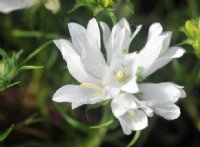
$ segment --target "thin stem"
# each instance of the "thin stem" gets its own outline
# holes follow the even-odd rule
[[[108,127],[104,127],[94,130],[92,130],[91,133],[90,137],[89,137],[87,142],[85,146],[88,147],[99,147],[101,144],[108,129]],[[103,116],[100,123],[102,124],[103,123],[108,122],[106,121],[110,120],[111,116],[110,118],[110,110],[109,105],[106,105],[104,108]]]
[[[198,5],[196,1],[197,0],[187,0],[190,10],[191,14],[191,17],[195,17],[194,18],[198,16]]]
[[[117,20],[115,16],[114,11],[113,9],[107,9],[107,11],[110,17],[113,24],[113,27],[117,22]]]
[[[131,147],[131,146],[135,145],[139,138],[141,134],[141,131],[136,131],[136,132],[132,140],[127,146],[127,147]]]
[[[47,47],[47,46],[53,42],[51,41],[53,40],[49,41],[45,43],[42,45],[29,55],[28,56],[28,57],[23,60],[21,64],[22,66],[24,64],[34,57],[41,51]]]

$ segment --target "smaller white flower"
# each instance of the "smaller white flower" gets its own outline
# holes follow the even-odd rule
[[[147,115],[144,111],[140,110],[136,102],[135,101],[137,98],[130,94],[126,93],[121,93],[120,95],[116,97],[112,100],[111,105],[112,111],[114,115],[119,121],[125,134],[127,135],[131,134],[132,131],[141,130],[148,126],[148,122]],[[149,111],[151,111],[150,108]]]
[[[182,98],[186,96],[185,92],[182,87],[173,83],[169,82],[164,82],[166,83],[159,83],[157,84],[153,83],[149,83],[139,84],[139,88],[141,93],[140,100],[142,101],[140,101],[143,105],[152,109],[154,113],[168,120],[172,120],[178,118],[180,114],[180,110],[178,106],[174,103],[177,102],[179,98]]]
[[[150,26],[149,31],[147,42],[143,49],[139,52],[139,56],[141,57],[140,61],[141,73],[140,73],[143,78],[145,78],[153,73],[157,70],[169,63],[172,59],[181,57],[185,52],[183,48],[179,47],[169,47],[170,42],[171,38],[172,32],[162,32],[163,29],[160,23],[155,23]]]

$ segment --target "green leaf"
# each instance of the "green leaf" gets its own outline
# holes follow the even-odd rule
[[[108,127],[110,125],[114,122],[114,119],[113,119],[111,120],[110,120],[102,124],[94,126],[91,126],[90,129],[96,129]]]
[[[88,126],[82,123],[66,114],[66,113],[62,108],[62,107],[55,103],[54,102],[55,107],[63,118],[66,120],[64,121],[67,121],[72,127],[77,128],[85,132],[88,132]]]
[[[20,70],[32,70],[45,68],[42,66],[36,66],[30,65],[26,65],[21,67],[20,66]]]
[[[1,133],[0,134],[0,142],[3,142],[9,135],[12,131],[14,127],[14,125],[13,123],[10,127]]]
[[[44,49],[50,44],[52,43],[52,39],[51,41],[49,41],[45,43],[36,49],[35,51],[28,55],[28,57],[23,60],[21,64],[22,66],[24,64],[30,60],[34,57],[40,52]]]
[[[33,124],[40,122],[44,121],[42,120],[44,119],[40,117],[39,118],[37,114],[34,114],[30,116],[24,120],[18,123],[15,127],[15,128],[19,128]]]

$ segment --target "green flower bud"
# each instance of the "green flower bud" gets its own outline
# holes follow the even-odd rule
[[[107,7],[111,5],[112,5],[113,1],[114,0],[101,0],[103,7]]]
[[[192,38],[196,39],[200,37],[200,19],[198,20],[190,20],[186,21],[185,26],[187,36]]]
[[[0,61],[0,76],[4,75],[5,71],[5,66],[4,62]]]

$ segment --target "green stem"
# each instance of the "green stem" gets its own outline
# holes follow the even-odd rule
[[[101,144],[105,136],[108,129],[108,127],[101,127],[103,128],[96,129],[91,131],[91,133],[88,141],[85,146],[86,147],[99,147]],[[108,121],[108,119],[109,121],[111,117],[110,116],[110,110],[109,105],[106,105],[104,108],[103,116],[100,123],[104,123]]]
[[[114,11],[113,9],[107,9],[107,11],[110,17],[113,24],[113,27],[117,22],[117,20],[115,16]]]
[[[197,0],[187,0],[191,14],[191,17],[195,17],[194,18],[198,16],[198,5],[196,1]]]
[[[132,140],[127,146],[127,147],[131,147],[131,146],[135,145],[139,138],[141,134],[141,131],[136,131],[136,132]]]
[[[189,91],[197,84],[195,83],[199,81],[196,80],[200,72],[200,61],[198,60],[197,59],[196,64],[192,71],[190,75],[187,79],[186,87],[187,91]]]
[[[29,55],[28,56],[28,57],[23,60],[21,64],[22,65],[23,65],[27,62],[34,57],[41,51],[47,47],[48,45],[52,43],[52,39],[51,41],[49,41],[45,43],[42,45]]]

